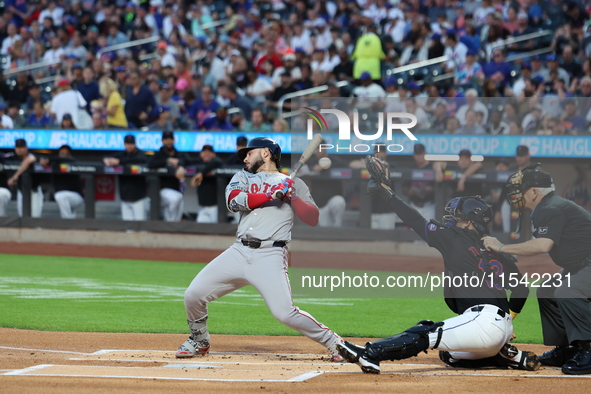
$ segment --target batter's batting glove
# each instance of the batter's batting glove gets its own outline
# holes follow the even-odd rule
[[[368,184],[367,191],[371,194],[376,194],[386,201],[390,200],[394,194],[394,193],[391,187],[391,182],[388,163],[380,159],[370,155],[368,155],[365,160],[367,169],[372,178]]]
[[[282,182],[273,186],[272,186],[269,192],[265,193],[269,201],[272,200],[279,199],[279,198],[283,200],[288,191],[288,187]],[[279,192],[283,193],[283,196],[280,198],[278,195]]]

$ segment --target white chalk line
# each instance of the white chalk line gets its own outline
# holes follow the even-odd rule
[[[292,378],[283,380],[281,379],[230,379],[208,378],[171,377],[153,376],[131,376],[109,375],[97,375],[75,374],[55,374],[29,373],[50,367],[65,367],[88,368],[113,368],[111,367],[81,366],[65,365],[43,364],[1,374],[0,376],[13,375],[38,376],[43,377],[70,377],[109,378],[136,379],[167,380],[194,381],[208,381],[231,382],[277,382],[281,383],[292,382],[302,382],[317,376],[321,375],[326,371],[310,371]],[[146,369],[142,367],[118,367],[127,370],[141,368]]]

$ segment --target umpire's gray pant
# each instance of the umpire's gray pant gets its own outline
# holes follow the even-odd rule
[[[583,340],[587,341],[591,340],[591,301],[591,265],[574,274],[570,275],[570,282],[563,271],[562,285],[557,287],[542,287],[538,288],[537,294],[540,311],[544,340],[544,344],[548,346],[565,346],[571,344],[575,341]]]

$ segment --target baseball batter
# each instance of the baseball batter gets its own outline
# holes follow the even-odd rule
[[[227,206],[231,211],[240,213],[236,242],[206,266],[195,278],[186,291],[184,300],[191,335],[188,340],[179,347],[175,357],[181,358],[207,354],[210,347],[210,338],[207,327],[208,312],[207,304],[237,289],[251,285],[260,293],[274,317],[282,323],[328,348],[331,354],[331,360],[337,362],[343,360],[335,346],[343,340],[335,333],[293,304],[288,275],[288,253],[286,245],[291,239],[291,231],[295,213],[301,221],[313,227],[318,223],[319,211],[304,182],[297,178],[293,180],[279,172],[281,149],[275,141],[267,138],[255,138],[248,143],[247,147],[239,150],[238,155],[246,165],[245,169],[234,175],[226,189]],[[278,190],[284,193],[283,201],[277,197]]]
[[[425,320],[399,334],[368,343],[363,347],[347,342],[337,345],[341,355],[350,362],[359,364],[365,373],[380,373],[380,361],[406,359],[428,349],[440,349],[440,359],[450,366],[459,367],[493,366],[529,370],[539,369],[540,363],[535,353],[520,351],[508,343],[513,337],[512,318],[520,312],[530,291],[524,284],[518,283],[512,287],[492,280],[473,283],[459,284],[454,280],[452,284],[444,283],[445,302],[458,316],[437,323]],[[402,200],[392,191],[387,163],[373,156],[366,156],[367,168],[372,177],[367,191],[380,195],[390,205],[397,215],[432,247],[436,248],[443,256],[446,275],[453,278],[464,277],[491,278],[491,275],[510,275],[521,278],[513,257],[502,253],[490,253],[484,248],[480,239],[484,234],[488,234],[488,228],[493,218],[492,208],[478,196],[455,197],[447,205],[443,223],[427,220],[415,209]],[[507,299],[506,288],[512,291],[511,298]]]

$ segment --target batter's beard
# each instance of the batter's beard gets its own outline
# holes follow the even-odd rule
[[[253,174],[256,174],[260,168],[264,165],[264,160],[261,158],[258,160],[249,167],[247,165],[246,170],[249,172]]]

